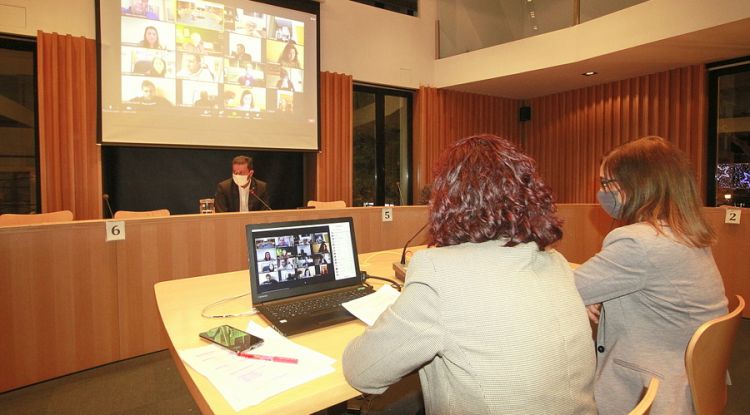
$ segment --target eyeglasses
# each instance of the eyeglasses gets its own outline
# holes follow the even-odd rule
[[[608,179],[604,178],[605,177],[600,177],[600,183],[602,188],[604,188],[608,186],[608,185],[612,183],[617,182],[617,180],[612,178]]]

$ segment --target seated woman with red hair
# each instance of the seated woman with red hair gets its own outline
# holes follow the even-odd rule
[[[548,246],[562,237],[561,222],[556,216],[551,193],[538,177],[533,160],[516,149],[507,141],[491,134],[462,139],[444,152],[437,166],[431,192],[429,218],[430,243],[434,248],[417,252],[411,261],[402,294],[363,335],[353,340],[346,348],[343,359],[344,375],[353,387],[367,393],[379,394],[411,372],[418,370],[427,414],[595,414],[593,379],[595,368],[594,346],[585,308],[575,286],[572,272],[566,260]]]

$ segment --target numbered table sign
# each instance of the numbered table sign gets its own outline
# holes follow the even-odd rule
[[[382,210],[382,221],[386,222],[387,221],[392,221],[393,219],[393,211],[392,207],[384,207]]]
[[[106,221],[106,241],[108,242],[110,241],[125,240],[125,221]]]
[[[728,209],[726,210],[725,219],[725,223],[730,224],[740,224],[741,213],[741,209]]]

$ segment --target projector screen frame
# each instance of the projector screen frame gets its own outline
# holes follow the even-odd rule
[[[316,148],[297,148],[250,146],[216,145],[148,143],[149,142],[120,142],[103,140],[102,114],[103,108],[102,86],[103,78],[102,73],[101,32],[101,0],[95,0],[96,59],[97,95],[96,130],[97,144],[106,146],[143,147],[215,149],[227,149],[269,151],[314,153],[321,152],[321,127],[320,78],[320,5],[318,1],[293,0],[251,0],[251,1],[311,14],[315,15],[316,28],[315,32],[316,44],[315,50],[316,56],[315,79],[316,87],[318,92],[315,103],[316,113]]]

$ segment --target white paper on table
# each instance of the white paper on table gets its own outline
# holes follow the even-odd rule
[[[398,291],[389,285],[383,285],[374,293],[342,304],[346,309],[359,319],[367,324],[368,326],[372,326],[380,315],[387,309],[387,307],[394,303],[400,294]]]
[[[182,360],[212,383],[236,412],[251,406],[256,405],[273,396],[289,389],[333,372],[334,359],[286,339],[269,327],[265,328],[251,322],[248,326],[248,332],[264,339],[264,344],[252,350],[252,353],[294,358],[298,359],[298,364],[283,363],[244,358],[217,345],[210,345],[178,351]]]
[[[252,350],[252,353],[263,355],[297,358],[300,365],[333,365],[337,360],[328,356],[293,342],[276,331],[271,327],[262,327],[258,324],[252,321],[247,324],[246,331],[251,334],[264,339],[264,344],[261,346]]]

